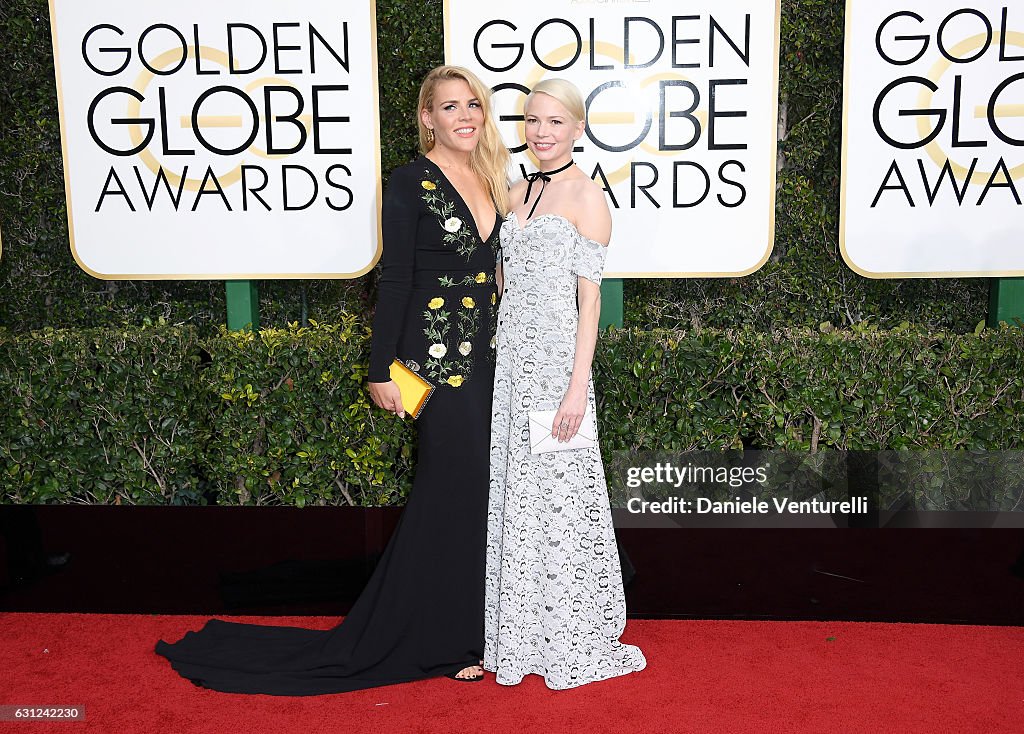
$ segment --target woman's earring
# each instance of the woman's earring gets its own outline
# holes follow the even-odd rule
[[[426,128],[426,138],[428,145],[432,145],[434,141],[434,133],[432,128]]]

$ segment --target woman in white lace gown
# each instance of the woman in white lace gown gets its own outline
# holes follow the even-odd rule
[[[595,447],[531,454],[528,412],[557,409],[551,435],[564,442],[576,434],[585,413],[596,410],[591,368],[598,328],[601,277],[612,223],[603,191],[571,162],[573,143],[584,133],[583,104],[578,90],[565,80],[549,79],[538,84],[526,102],[526,141],[541,165],[541,172],[513,186],[510,196],[513,209],[500,231],[503,292],[500,304],[491,434],[485,614],[485,669],[495,672],[498,683],[516,685],[529,673],[541,675],[550,689],[564,689],[641,670],[647,664],[639,648],[619,642],[626,621],[621,572],[600,451]]]

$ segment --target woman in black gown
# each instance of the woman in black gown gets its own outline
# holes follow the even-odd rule
[[[369,369],[369,390],[376,405],[404,416],[399,391],[389,376],[389,365],[397,356],[438,387],[417,420],[419,449],[415,480],[400,522],[365,590],[342,623],[331,630],[240,624],[214,619],[172,645],[159,640],[155,651],[168,658],[176,671],[199,686],[226,692],[307,695],[348,691],[442,675],[470,681],[482,677],[484,578],[489,461],[488,454],[496,320],[498,225],[507,209],[507,155],[489,111],[489,90],[469,71],[456,67],[440,67],[429,73],[421,88],[417,119],[423,156],[393,171],[383,201],[383,257]]]

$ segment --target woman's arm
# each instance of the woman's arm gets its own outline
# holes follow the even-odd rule
[[[403,176],[393,174],[384,195],[382,210],[382,272],[378,285],[378,295],[373,324],[373,334],[368,375],[368,388],[375,405],[404,417],[404,409],[398,387],[390,378],[390,366],[395,358],[411,291],[415,258],[415,245],[418,216],[416,192],[410,190]]]
[[[567,441],[577,433],[587,406],[587,392],[592,362],[596,345],[600,310],[600,286],[581,276],[578,279],[579,287],[578,291],[579,319],[577,330],[575,355],[569,384],[555,417],[551,434],[560,441]]]
[[[557,411],[552,429],[552,435],[561,441],[567,441],[575,435],[580,425],[587,406],[587,392],[597,337],[601,305],[600,286],[586,277],[578,276],[578,287],[577,300],[579,312],[574,359],[569,385]],[[577,220],[576,226],[581,235],[604,245],[609,241],[611,232],[611,218],[603,192],[598,186],[588,186],[582,200],[581,216]]]

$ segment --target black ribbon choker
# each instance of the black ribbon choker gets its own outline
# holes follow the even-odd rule
[[[524,199],[524,204],[528,203],[532,190],[533,185],[539,178],[542,182],[542,186],[537,198],[530,210],[526,218],[528,222],[532,217],[543,194],[546,183],[550,181],[552,176],[566,170],[575,164],[571,158],[568,163],[557,169],[549,171],[537,171],[526,176],[528,183],[526,195]]]

